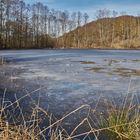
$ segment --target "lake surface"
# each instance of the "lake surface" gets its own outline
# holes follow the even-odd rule
[[[7,64],[0,66],[0,85],[1,89],[7,88],[10,91],[20,97],[28,93],[32,92],[32,96],[39,105],[54,114],[58,116],[62,116],[67,113],[75,109],[84,104],[88,104],[94,107],[99,99],[99,98],[106,99],[120,99],[128,93],[128,92],[134,95],[140,94],[140,51],[136,50],[20,50],[18,51],[0,51],[0,55],[6,58],[8,62]],[[8,97],[10,101],[13,98],[13,94],[8,94],[7,99]],[[28,100],[23,100],[24,104],[28,104]],[[32,91],[38,90],[35,92]]]
[[[64,110],[66,105],[72,104],[72,106],[78,106],[79,104],[92,102],[93,98],[95,101],[99,96],[99,95],[107,97],[109,96],[116,97],[127,94],[129,88],[130,92],[139,93],[140,89],[140,51],[130,50],[22,50],[20,51],[1,51],[0,55],[6,58],[10,63],[6,65],[0,66],[0,72],[3,79],[2,80],[6,79],[11,81],[8,88],[15,86],[26,89],[32,91],[40,87],[43,87],[43,92],[41,96],[48,101],[48,98],[50,98],[50,103],[51,105],[53,100],[54,104],[50,107]]]

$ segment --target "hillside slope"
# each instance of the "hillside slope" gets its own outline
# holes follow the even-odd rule
[[[140,48],[140,17],[128,16],[121,16],[119,17],[111,18],[107,18],[99,19],[76,29],[75,30],[65,34],[61,37],[60,36],[57,42],[57,46],[65,48],[133,48]]]

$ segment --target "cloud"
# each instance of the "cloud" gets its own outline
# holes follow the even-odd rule
[[[136,14],[140,13],[140,0],[24,0],[29,3],[41,2],[47,5],[50,9],[53,8],[57,10],[66,10],[71,11],[69,12],[76,11],[87,12],[93,20],[94,16],[95,17],[94,15],[97,10],[106,8],[111,10],[115,10],[119,12],[125,11],[129,14],[131,14],[138,15]]]
[[[105,8],[113,11],[114,10],[120,13],[121,12],[127,12],[125,13],[136,15],[140,13],[140,4],[133,4],[129,5],[131,4],[126,5],[118,4],[106,4],[102,5],[92,6],[86,11],[89,13],[94,12],[100,9],[104,9]]]
[[[39,2],[46,4],[51,4],[55,3],[56,0],[23,0],[27,3],[31,3],[30,4],[34,3]]]

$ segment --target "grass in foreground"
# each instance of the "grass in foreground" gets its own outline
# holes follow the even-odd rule
[[[100,114],[97,119],[93,119],[92,117],[97,114],[98,106],[93,109],[88,105],[84,105],[69,113],[60,119],[52,121],[52,115],[35,104],[31,114],[27,118],[24,114],[20,106],[20,100],[24,98],[17,99],[14,103],[7,104],[5,98],[6,90],[1,101],[0,120],[0,140],[43,140],[47,139],[54,140],[68,140],[81,139],[85,140],[90,139],[94,137],[97,140],[104,140],[105,138],[108,140],[140,140],[140,109],[138,100],[134,96],[128,97],[128,94],[120,106],[116,105],[112,100],[111,102],[107,101],[106,104],[104,113]],[[74,115],[85,108],[87,113],[87,114],[81,121],[72,131],[68,133],[63,127],[63,122],[69,117]],[[10,111],[17,110],[17,109],[20,111],[18,118],[21,118],[21,123],[17,123],[17,118],[10,114]],[[40,125],[43,121],[45,118],[49,123],[45,127],[41,128]],[[82,126],[83,130],[85,127],[88,128],[88,131],[84,130],[82,132],[78,131]],[[8,121],[12,119],[12,123]],[[99,100],[97,105],[100,105]],[[9,108],[11,109],[9,112]]]
[[[110,139],[113,140],[113,139],[118,140],[140,140],[140,109],[138,105],[133,105],[129,103],[128,103],[123,106],[124,107],[119,108],[114,105],[109,107],[109,109],[107,109],[107,116],[101,117],[100,126],[101,130],[103,127],[104,129],[101,133]]]

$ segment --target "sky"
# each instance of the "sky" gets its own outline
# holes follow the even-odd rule
[[[91,18],[94,18],[94,15],[97,10],[106,8],[112,10],[116,10],[118,13],[123,12],[127,12],[127,13],[132,15],[136,15],[140,14],[140,0],[25,0],[25,2],[30,3],[41,2],[47,5],[48,5],[49,8],[53,8],[58,10],[62,10],[75,11],[87,12]]]

